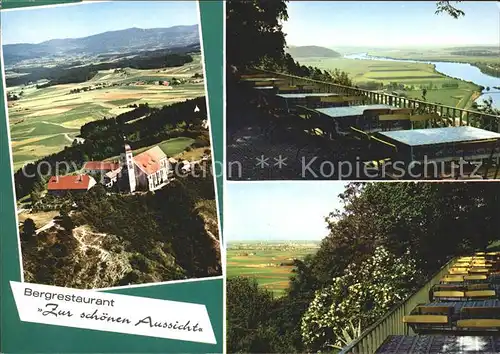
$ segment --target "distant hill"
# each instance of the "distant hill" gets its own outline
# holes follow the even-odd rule
[[[341,54],[333,50],[324,47],[316,46],[292,46],[287,48],[287,52],[294,58],[313,57],[340,57]]]
[[[189,26],[177,26],[166,28],[143,29],[137,28],[106,32],[82,38],[55,39],[36,44],[20,43],[22,44],[8,44],[3,46],[4,57],[6,64],[12,64],[22,60],[62,56],[81,55],[93,56],[111,53],[118,53],[149,50],[166,49],[177,47],[183,47],[195,44],[199,44],[199,34],[198,25],[193,25]]]

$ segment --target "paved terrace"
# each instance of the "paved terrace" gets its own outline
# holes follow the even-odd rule
[[[460,178],[497,178],[500,174],[493,158],[500,156],[500,146],[492,146],[500,137],[498,124],[500,117],[369,91],[275,73],[255,73],[248,77],[228,79],[227,108],[227,170],[229,180],[336,179],[364,180],[381,179],[442,179],[457,178],[449,171],[434,173],[432,169],[419,177],[381,173],[381,162],[386,161],[394,145],[398,154],[408,161],[417,160],[422,154],[432,155],[435,161],[450,162],[465,154],[462,147],[454,147],[469,142],[476,142],[474,157],[487,161],[473,176],[462,173]],[[411,111],[415,118],[417,113],[422,121],[413,122],[404,139],[412,142],[420,129],[437,128],[467,127],[480,124],[483,128],[472,141],[470,131],[457,131],[444,136],[468,136],[469,140],[452,142],[454,150],[446,155],[446,149],[450,150],[450,142],[433,142],[425,146],[409,146],[404,141],[392,140],[392,132],[385,132],[365,126],[361,127],[361,134],[375,134],[376,139],[367,144],[365,137],[356,136],[354,128],[359,128],[359,119],[367,109],[386,109],[389,113],[404,110]],[[351,102],[346,106],[340,107],[335,103],[341,99],[362,97],[363,102]],[[370,148],[372,142],[381,138],[390,141],[389,145],[378,144],[377,149]],[[311,102],[317,103],[314,108],[307,110]],[[433,117],[428,122],[422,120],[423,116]],[[298,109],[306,109],[305,114],[299,114]],[[464,170],[473,169],[469,164]]]

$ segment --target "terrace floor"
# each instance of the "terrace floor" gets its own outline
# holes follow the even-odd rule
[[[287,141],[286,137],[282,136],[272,141],[265,133],[261,127],[253,125],[238,130],[232,134],[231,138],[228,137],[227,148],[227,175],[229,180],[278,180],[287,179],[289,180],[306,179],[314,177],[314,171],[319,171],[322,160],[316,161],[317,151],[313,146],[308,146],[302,147],[292,141]],[[330,170],[325,175],[325,179],[336,179],[338,174],[330,176]]]
[[[293,180],[316,179],[322,180],[351,179],[367,179],[365,175],[356,176],[348,171],[342,171],[338,167],[341,162],[348,160],[345,156],[341,156],[340,142],[329,142],[328,147],[317,139],[309,139],[300,132],[286,125],[280,125],[274,124],[273,119],[258,107],[257,103],[233,90],[228,96],[227,120],[226,129],[226,156],[227,176],[228,180]]]
[[[426,172],[412,170],[410,179],[408,169],[395,174],[389,163],[381,169],[377,161],[384,161],[388,156],[384,153],[375,152],[367,146],[366,141],[361,141],[352,136],[337,136],[313,135],[296,126],[287,116],[276,116],[266,108],[252,92],[233,83],[228,88],[226,130],[226,164],[228,180],[370,180],[419,179],[431,180],[454,179],[482,179],[485,175],[492,179],[498,171],[493,168],[487,171],[483,168],[476,170],[474,165],[465,166],[466,173],[459,173],[457,169],[452,171],[450,167],[440,168],[440,173],[434,172],[431,165]]]
[[[376,354],[416,354],[439,353],[500,353],[500,337],[496,336],[478,336],[428,335],[410,336],[396,335],[394,336],[389,336],[382,346],[376,352]]]

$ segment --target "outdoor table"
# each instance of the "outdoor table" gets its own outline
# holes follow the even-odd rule
[[[380,132],[378,134],[382,139],[387,141],[396,145],[404,156],[410,161],[433,161],[440,162],[453,161],[465,156],[471,157],[473,159],[482,159],[491,157],[493,145],[491,139],[500,139],[500,134],[493,132],[473,127],[463,126],[458,127],[433,128]],[[493,157],[500,157],[500,151],[495,151]],[[473,142],[469,147],[462,143]]]
[[[368,125],[362,124],[358,124],[358,120],[363,117],[363,111],[370,109],[389,109],[394,110],[399,108],[392,106],[384,104],[372,104],[370,105],[358,105],[342,107],[338,107],[320,108],[316,109],[322,116],[330,118],[336,119],[339,124],[339,128],[344,131],[350,133],[349,126],[356,126],[364,131],[368,131]]]
[[[258,91],[263,90],[261,91],[269,90],[273,90],[276,88],[273,86],[257,86],[253,88],[256,90],[260,90]]]
[[[500,307],[500,300],[494,299],[489,300],[463,301],[439,301],[426,304],[425,306],[450,307],[454,307],[454,315],[459,314],[461,309],[464,307]]]
[[[393,106],[382,104],[374,104],[372,105],[360,105],[343,107],[339,107],[319,108],[315,110],[322,114],[335,119],[342,118],[351,118],[356,117],[363,116],[363,112],[368,109],[399,109]]]
[[[284,79],[282,78],[264,77],[260,78],[245,78],[241,79],[241,81],[246,83],[253,84],[257,82],[269,82],[270,86],[274,85],[277,81],[284,81]]]
[[[280,93],[275,96],[280,99],[280,103],[284,103],[284,109],[288,111],[298,105],[305,105],[308,97],[326,97],[339,96],[339,94],[333,93]]]

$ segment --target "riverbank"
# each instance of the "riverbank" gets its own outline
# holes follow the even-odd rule
[[[483,91],[484,91],[485,87],[478,85],[472,81],[465,80],[460,78],[450,76],[445,74],[441,72],[437,69],[437,65],[435,63],[431,63],[428,65],[431,65],[433,69],[436,74],[441,75],[448,78],[452,80],[458,80],[468,84],[472,85],[476,88],[475,92],[476,92],[478,97],[480,96]]]
[[[484,89],[483,87],[475,84],[475,83],[457,78],[453,78],[443,74],[438,71],[435,64],[429,64],[433,69],[435,73],[454,80],[458,80],[470,85],[476,89],[468,92],[464,92],[464,94],[456,104],[455,107],[462,109],[468,109],[472,107],[474,102],[481,96]],[[418,94],[411,98],[419,99]],[[454,97],[460,97],[459,95]],[[441,104],[441,102],[435,102]],[[431,94],[430,96],[432,96],[432,92]],[[428,93],[429,95],[429,90]]]
[[[473,48],[468,47],[458,48],[424,48],[381,50],[372,49],[360,50],[358,53],[362,51],[367,52],[371,55],[381,57],[387,57],[396,60],[407,59],[419,61],[443,62],[461,64],[469,64],[474,66],[479,69],[481,73],[497,78],[500,78],[500,48],[495,45],[493,46],[477,46]],[[481,55],[477,53],[482,53]]]
[[[471,107],[473,104],[482,94],[481,92],[475,92],[468,98],[470,99],[466,102],[465,107]]]
[[[442,58],[436,57],[431,57],[411,58],[401,58],[389,56],[380,56],[368,53],[367,55],[375,58],[386,59],[407,61],[432,62],[442,62],[460,64],[468,64],[473,66],[479,69],[483,74],[495,77],[500,79],[500,60],[499,58],[498,69],[495,69],[491,64],[484,62],[478,62],[479,58],[474,58],[474,60],[460,59],[459,58],[453,59]]]
[[[433,71],[451,78],[465,82],[471,83],[475,85],[474,91],[480,91],[481,93],[479,100],[490,98],[492,99],[493,107],[500,108],[500,93],[490,89],[500,86],[500,78],[490,76],[481,72],[480,69],[469,63],[462,63],[447,61],[431,61],[420,59],[396,58],[396,56],[387,56],[369,55],[365,53],[346,55],[345,58],[354,59],[370,60],[378,62],[391,63],[425,64],[433,66]],[[499,63],[498,59],[494,60],[490,58],[489,61],[492,63]]]
[[[471,65],[473,65],[479,68],[480,71],[485,74],[488,75],[495,77],[500,78],[500,63],[499,66],[496,68],[491,66],[491,65],[480,63],[471,63]]]

